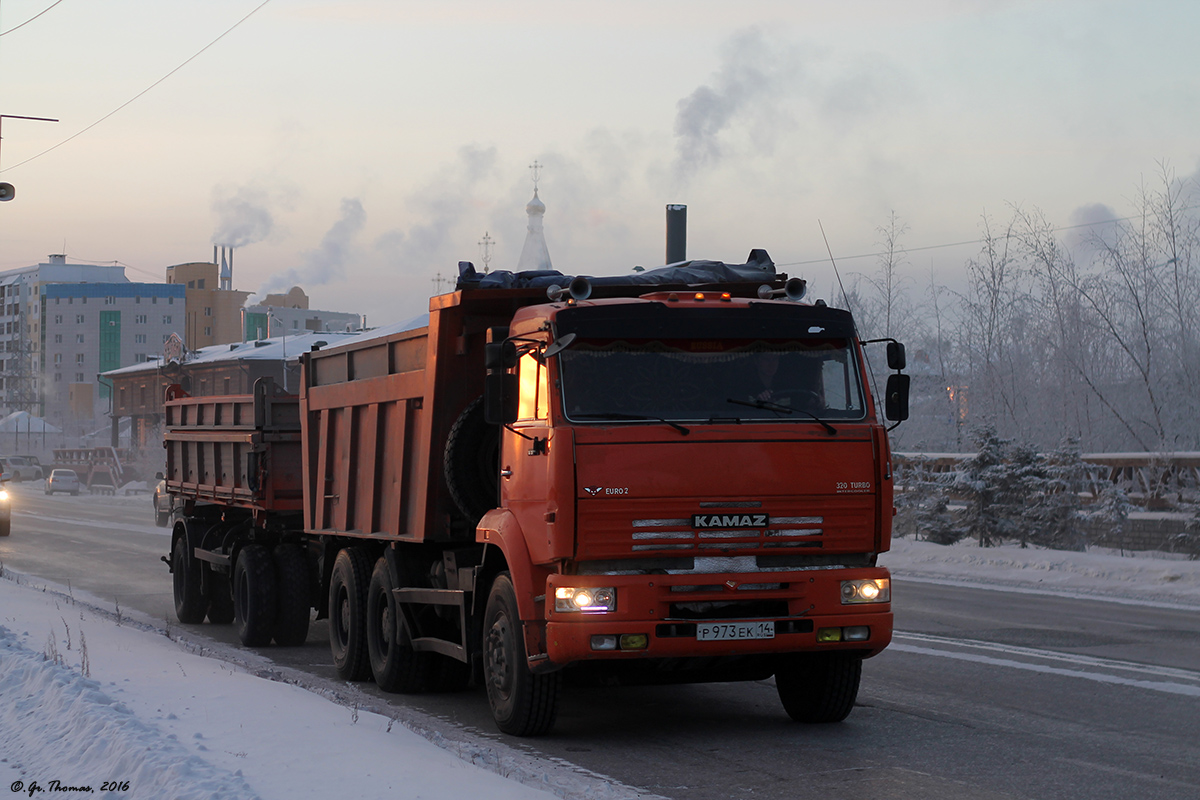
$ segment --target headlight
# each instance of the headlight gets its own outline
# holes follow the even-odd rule
[[[6,490],[0,489],[0,502],[7,502],[9,499],[9,495]]]
[[[862,579],[845,581],[841,581],[841,603],[846,604],[877,603],[885,603],[890,602],[890,579],[884,578],[880,579]]]
[[[558,587],[555,591],[555,612],[611,612],[616,610],[616,593],[614,588],[580,587]]]

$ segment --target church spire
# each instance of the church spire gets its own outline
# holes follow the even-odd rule
[[[534,195],[526,207],[528,217],[527,234],[521,254],[517,264],[517,271],[542,270],[553,269],[543,231],[543,217],[545,213],[545,204],[539,199],[537,187],[541,165],[535,160],[530,167],[533,175],[534,187]]]

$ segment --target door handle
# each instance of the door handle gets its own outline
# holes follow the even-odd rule
[[[509,478],[513,475],[513,470],[509,467],[506,466],[501,469],[499,473],[501,477],[505,478]]]

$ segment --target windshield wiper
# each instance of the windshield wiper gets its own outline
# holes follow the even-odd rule
[[[727,402],[759,409],[791,414],[797,411],[809,417],[820,424],[828,431],[830,435],[837,435],[837,430],[827,422],[816,415],[802,409],[797,409],[763,400],[744,401],[732,398],[727,398]]]
[[[680,432],[680,434],[685,436],[690,434],[690,430],[682,425],[659,416],[643,415],[614,412],[605,412],[601,413],[577,414],[572,415],[573,418],[582,419],[601,419],[624,420],[658,421],[668,425]]]

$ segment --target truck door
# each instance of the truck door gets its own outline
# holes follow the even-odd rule
[[[549,508],[549,453],[554,444],[548,418],[549,403],[546,365],[539,362],[534,354],[526,354],[520,360],[518,367],[519,384],[518,419],[510,428],[502,431],[501,460],[501,504],[511,511],[520,524],[535,562],[549,560],[550,537],[549,526],[557,509]]]

